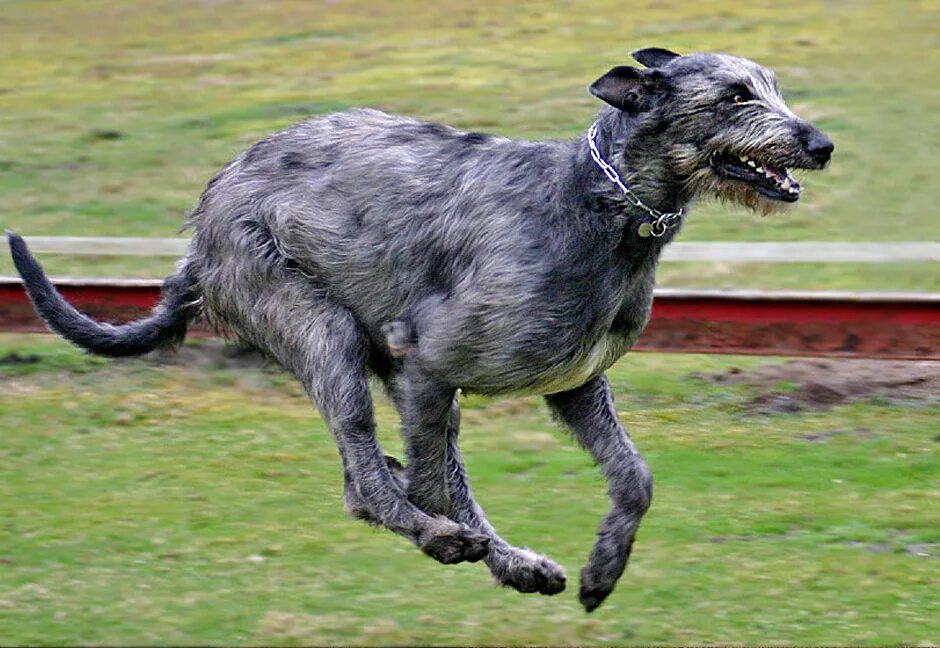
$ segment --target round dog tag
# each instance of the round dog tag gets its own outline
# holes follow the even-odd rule
[[[651,234],[651,225],[648,223],[642,223],[638,228],[637,232],[638,236],[645,238],[649,237]]]

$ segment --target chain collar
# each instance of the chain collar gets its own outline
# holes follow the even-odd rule
[[[616,185],[631,204],[648,212],[653,219],[651,222],[644,222],[637,228],[637,234],[641,237],[661,237],[680,224],[683,214],[683,209],[673,212],[664,213],[646,205],[642,200],[626,186],[616,168],[604,160],[597,146],[598,123],[594,122],[588,132],[588,141],[591,157],[608,179]]]

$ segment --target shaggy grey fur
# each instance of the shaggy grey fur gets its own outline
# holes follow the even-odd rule
[[[188,322],[200,314],[229,335],[260,348],[296,374],[323,415],[337,443],[344,470],[346,511],[408,537],[428,555],[444,563],[484,560],[499,582],[523,592],[558,593],[566,586],[564,569],[542,555],[510,545],[497,534],[472,496],[458,448],[459,416],[457,389],[488,394],[546,394],[550,407],[590,452],[609,481],[612,508],[602,523],[581,580],[580,600],[590,612],[608,596],[626,566],[638,524],[652,501],[652,475],[617,417],[603,371],[625,353],[641,333],[650,315],[657,258],[676,230],[661,238],[640,236],[637,228],[652,217],[629,203],[591,160],[586,140],[527,142],[459,130],[368,110],[355,110],[305,121],[257,143],[226,166],[207,186],[190,220],[195,233],[188,253],[167,285],[164,302],[151,319],[117,328],[97,323],[76,313],[53,289],[19,237],[10,236],[15,261],[38,310],[56,331],[88,350],[111,355],[136,354],[180,340]],[[647,69],[618,66],[592,84],[590,91],[608,104],[598,114],[600,151],[644,202],[664,212],[684,208],[698,196],[718,196],[766,211],[799,195],[779,188],[787,167],[822,168],[833,146],[820,132],[791,113],[780,96],[772,73],[752,62],[723,54],[677,55],[659,48],[633,54]],[[377,444],[368,375],[382,379],[401,415],[408,467],[384,455]],[[756,173],[748,158],[776,171]]]

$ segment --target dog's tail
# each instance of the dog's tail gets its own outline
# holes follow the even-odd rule
[[[28,249],[24,239],[11,232],[7,232],[13,261],[24,282],[26,290],[36,310],[49,327],[73,344],[95,354],[116,357],[140,355],[161,347],[172,346],[183,342],[189,323],[199,312],[198,302],[199,292],[195,281],[181,272],[166,279],[162,291],[162,300],[149,317],[123,325],[115,326],[98,322],[81,313],[68,303],[55,288]]]

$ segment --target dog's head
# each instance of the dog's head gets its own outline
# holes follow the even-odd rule
[[[821,169],[828,164],[834,147],[830,139],[813,125],[795,115],[782,98],[773,72],[747,59],[716,53],[700,53],[682,56],[661,48],[640,49],[632,54],[646,69],[618,65],[588,87],[591,93],[624,113],[624,118],[635,118],[638,130],[631,145],[643,147],[646,160],[655,157],[662,161],[662,168],[679,181],[688,196],[710,196],[733,200],[764,213],[800,199],[801,187],[791,174],[791,169]]]

